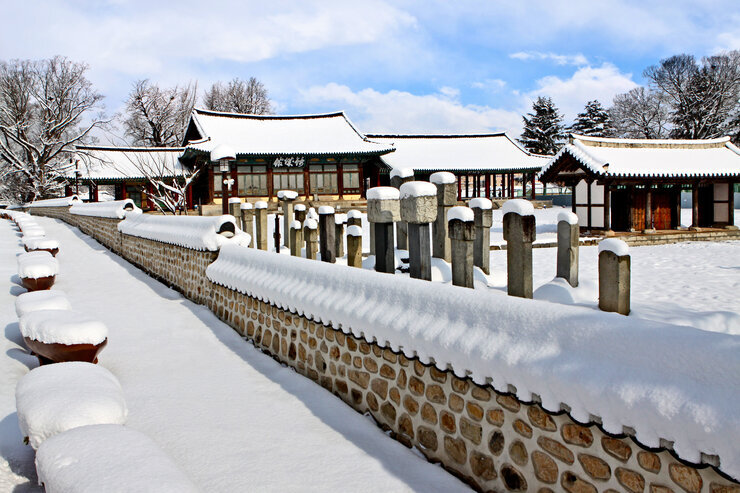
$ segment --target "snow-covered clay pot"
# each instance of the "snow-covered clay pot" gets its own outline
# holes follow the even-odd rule
[[[56,255],[59,251],[59,245],[58,241],[52,239],[40,238],[30,238],[28,239],[24,239],[24,247],[26,252],[37,251],[45,251],[50,253],[54,258]]]
[[[77,361],[97,363],[97,356],[107,344],[107,338],[108,328],[101,322],[76,311],[51,309],[31,312],[20,318],[20,330],[27,347],[37,355],[41,364]]]
[[[55,281],[55,277],[58,272],[58,264],[55,258],[47,251],[34,251],[22,254],[18,258],[18,275],[23,285],[28,291],[47,290],[51,288]]]

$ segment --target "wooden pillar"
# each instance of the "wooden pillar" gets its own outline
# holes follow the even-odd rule
[[[490,179],[491,175],[487,173],[485,176],[485,198],[486,198],[490,199],[491,197]]]
[[[237,164],[234,162],[230,169],[230,177],[233,181],[232,189],[230,192],[230,197],[239,197],[238,183]]]
[[[457,175],[457,200],[460,201],[462,200],[462,194],[461,196],[462,190],[462,185],[461,183],[462,179],[462,175]]]
[[[527,181],[526,176],[523,172],[522,175],[522,198],[525,199],[527,198]]]
[[[671,229],[678,229],[681,225],[681,185],[677,184],[673,186],[674,201],[673,206],[671,214]]]
[[[207,164],[207,170],[208,190],[208,194],[206,202],[209,203],[213,203],[215,195],[214,184],[214,168],[211,164]]]
[[[192,184],[187,187],[186,192],[186,205],[187,209],[192,209],[193,207],[193,189]]]
[[[604,229],[607,231],[611,230],[610,215],[610,197],[611,199],[610,190],[610,186],[607,182],[604,185],[604,196],[603,219]]]
[[[128,199],[127,194],[126,182],[122,181],[121,185],[122,193],[122,200]]]
[[[221,172],[222,198],[222,214],[229,214],[228,203],[229,197],[229,191],[227,185],[225,181],[229,179],[229,172]]]
[[[652,184],[647,184],[646,189],[646,194],[645,217],[645,225],[644,230],[652,230]]]
[[[309,168],[307,164],[306,164],[303,171],[304,187],[304,193],[306,200],[310,199],[310,179]]]
[[[697,228],[699,227],[699,183],[697,182],[692,184],[692,227]]]
[[[728,226],[733,226],[734,224],[734,183],[729,181],[728,186]]]
[[[535,201],[536,197],[536,173],[532,171],[531,176],[531,200]]]
[[[341,163],[341,158],[337,166],[337,174],[338,172],[337,178],[338,196],[339,200],[343,200],[343,191],[344,187],[343,180],[343,166]]]
[[[268,201],[269,201],[273,198],[274,194],[273,174],[273,170],[272,168],[268,166],[267,169],[267,183]]]
[[[592,203],[591,182],[586,181],[587,187],[587,227],[590,231],[592,227]]]
[[[509,198],[514,198],[514,175],[513,173],[509,173],[508,179],[509,193]]]

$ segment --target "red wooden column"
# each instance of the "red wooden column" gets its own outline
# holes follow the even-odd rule
[[[121,185],[122,195],[122,199],[124,200],[128,198],[127,195],[126,182],[124,181],[122,181]]]
[[[338,175],[337,178],[338,196],[339,200],[343,200],[343,191],[344,187],[343,180],[343,166],[341,163],[341,158],[337,166],[337,171]]]
[[[696,183],[692,184],[692,227],[697,228],[699,227],[699,185],[697,181]]]
[[[310,199],[310,177],[308,164],[306,164],[304,170],[303,169],[304,185],[304,193],[307,201],[308,200]]]
[[[536,173],[532,172],[531,175],[531,200],[535,200],[536,198]]]
[[[728,186],[728,225],[732,226],[734,223],[734,183],[729,181]]]
[[[610,202],[611,196],[610,191],[610,186],[607,182],[604,185],[604,193],[603,222],[605,231],[611,230],[610,215]]]
[[[646,189],[646,194],[645,217],[645,227],[644,229],[648,230],[652,229],[652,184],[647,184]]]
[[[187,187],[186,192],[186,208],[188,209],[192,209],[193,207],[193,198],[192,183]]]
[[[522,198],[525,199],[527,198],[527,183],[526,174],[524,173],[522,173]]]
[[[509,189],[509,198],[514,198],[514,173],[509,173],[508,181]]]
[[[491,195],[490,180],[491,175],[486,173],[485,178],[485,197],[489,199]]]
[[[234,162],[231,166],[230,173],[230,177],[233,181],[232,189],[230,192],[231,197],[239,197],[238,182],[238,175],[237,164]],[[227,207],[228,209],[228,204]]]
[[[361,198],[366,198],[366,186],[364,176],[364,169],[363,165],[358,165],[359,181],[361,194]]]
[[[461,175],[457,175],[457,200],[460,201],[462,200],[462,194],[461,196],[462,190],[462,185],[461,183],[462,177]]]
[[[273,171],[272,167],[268,166],[267,169],[267,184],[268,200],[269,202],[273,198],[274,192],[273,175]]]
[[[208,192],[206,203],[214,203],[215,192],[214,179],[215,181],[214,174],[214,168],[211,164],[206,164],[207,168]]]

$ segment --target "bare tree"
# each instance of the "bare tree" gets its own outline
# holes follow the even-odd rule
[[[645,70],[644,75],[655,89],[665,95],[671,106],[672,137],[676,138],[699,139],[717,137],[732,132],[733,118],[740,102],[740,50],[703,58],[698,63],[693,56],[684,54],[670,57]]]
[[[93,129],[109,122],[102,114],[102,95],[96,92],[85,75],[88,68],[86,64],[73,62],[64,57],[58,56],[50,59],[37,61],[23,60],[0,61],[0,176],[4,175],[4,194],[12,196],[16,201],[28,201],[57,195],[64,187],[64,172],[69,166],[69,154],[73,145],[84,141]],[[100,110],[95,116],[88,116],[92,110]]]
[[[126,103],[126,114],[123,120],[126,135],[136,145],[145,145],[159,147],[171,147],[181,145],[190,116],[195,103],[197,91],[197,85],[190,85],[183,87],[176,86],[169,88],[162,88],[146,79],[135,81]]]
[[[669,126],[669,110],[668,103],[662,94],[648,90],[643,87],[637,87],[628,92],[615,96],[612,107],[609,111],[616,135],[620,137],[654,139],[667,137]]]
[[[203,104],[209,110],[239,113],[255,114],[259,115],[272,113],[272,106],[265,85],[253,77],[251,77],[246,81],[236,78],[226,84],[219,82],[213,84],[210,89],[205,92]]]

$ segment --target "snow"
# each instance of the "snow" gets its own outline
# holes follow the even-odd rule
[[[374,423],[313,382],[258,351],[203,306],[196,305],[116,256],[99,243],[55,219],[39,218],[44,227],[65,245],[58,257],[66,274],[54,286],[64,290],[75,307],[101,319],[110,328],[110,343],[100,356],[100,364],[120,379],[129,411],[127,426],[146,434],[161,447],[203,492],[290,491],[343,492],[350,488],[364,492],[470,491],[463,483],[385,435]],[[39,363],[23,349],[12,302],[23,289],[9,281],[14,273],[13,259],[21,249],[9,221],[0,221],[0,312],[0,326],[5,327],[5,337],[0,338],[0,491],[37,492],[33,450],[21,442],[13,394],[18,379]],[[101,445],[112,446],[116,443],[106,439]]]
[[[398,167],[392,169],[390,175],[391,178],[397,177],[402,178],[408,178],[414,176],[414,169],[409,167]]]
[[[19,295],[16,299],[15,303],[16,315],[20,318],[29,313],[40,310],[72,310],[71,305],[64,292],[57,290],[38,290],[31,292],[27,292]]]
[[[161,178],[188,175],[189,171],[179,160],[184,148],[139,147],[77,146],[81,160],[81,164],[78,169],[80,179],[102,180],[145,179],[149,177]],[[69,179],[75,180],[74,167],[69,167],[64,175]],[[100,200],[102,194],[98,193]]]
[[[338,225],[346,224],[347,222],[347,215],[345,214],[336,214],[334,220],[335,218],[335,224]]]
[[[564,221],[570,225],[578,225],[578,216],[574,212],[567,210],[563,210],[558,212],[557,219],[558,222]]]
[[[194,493],[199,490],[176,464],[146,435],[127,427],[114,424],[100,424],[80,427],[58,435],[44,442],[38,451],[36,461],[39,477],[39,484],[44,484],[47,493],[105,492],[110,493],[144,492],[181,493]]]
[[[411,181],[401,185],[400,190],[400,198],[430,196],[437,196],[437,188],[433,183],[422,181]]]
[[[34,369],[19,380],[15,393],[19,425],[22,435],[28,438],[29,443],[35,450],[47,439],[58,434],[77,427],[96,424],[122,424],[126,421],[127,409],[122,389],[117,379],[105,368],[90,363],[78,362],[66,362],[42,366]]]
[[[76,215],[91,216],[122,219],[128,214],[139,214],[143,212],[139,209],[131,199],[118,200],[103,202],[81,203],[73,205],[70,209],[70,213]]]
[[[188,143],[188,148],[209,152],[218,144],[229,144],[237,154],[265,155],[274,156],[301,156],[321,154],[382,154],[393,150],[393,146],[368,141],[354,127],[347,117],[342,112],[319,115],[288,116],[252,115],[216,112],[199,109],[193,109],[192,120],[197,127],[203,140]]]
[[[469,207],[472,209],[477,208],[483,210],[491,210],[493,205],[491,200],[484,197],[480,197],[478,198],[474,198],[469,201]]]
[[[228,144],[221,143],[210,149],[210,160],[214,162],[222,160],[236,160],[236,153]]]
[[[253,206],[251,203],[247,202],[242,202],[240,206],[240,210],[250,210],[254,207]]]
[[[296,204],[294,207],[294,211],[305,211],[306,209],[306,208],[305,204]]]
[[[411,135],[368,135],[372,140],[394,146],[397,150],[381,158],[395,170],[401,168],[410,167],[418,171],[457,170],[521,170],[538,171],[547,162],[546,158],[530,154],[504,133],[483,135],[429,135],[425,136]]]
[[[467,207],[461,206],[453,206],[448,212],[447,217],[447,221],[458,220],[465,222],[474,222],[474,214],[473,210]]]
[[[613,253],[618,256],[624,256],[629,254],[629,248],[626,242],[622,240],[615,238],[606,238],[608,239],[601,240],[598,244],[598,252],[608,251]]]
[[[215,251],[228,241],[243,241],[241,231],[237,228],[235,219],[232,215],[212,216],[183,216],[138,214],[134,216],[127,216],[125,220],[118,224],[118,230],[124,234],[153,240],[202,251],[206,250]],[[225,235],[218,232],[223,231],[230,235],[227,224],[232,224],[231,229],[237,232],[236,236],[231,240]]]
[[[23,242],[26,247],[31,251],[36,250],[44,250],[59,249],[59,242],[53,239],[42,237],[26,237],[24,234]]]
[[[23,253],[17,257],[18,275],[21,278],[37,279],[57,275],[59,271],[57,260],[47,251],[31,251],[33,252]]]
[[[309,229],[314,230],[318,229],[318,224],[316,220],[312,218],[307,218],[304,222],[303,226]]]
[[[362,218],[363,216],[362,212],[358,210],[354,209],[347,211],[347,218],[349,219],[353,219]]]
[[[362,235],[362,229],[360,226],[356,225],[352,225],[347,227],[347,234],[348,236],[361,237]]]
[[[268,205],[266,201],[257,201],[256,203],[255,201],[254,208],[257,209],[267,209]]]
[[[26,205],[30,208],[43,207],[67,207],[72,205],[76,203],[80,200],[77,195],[72,195],[68,197],[47,199],[43,200],[37,200]]]
[[[393,187],[380,186],[368,189],[366,196],[367,200],[398,200],[400,196],[399,190]]]
[[[23,231],[23,239],[37,239],[45,237],[45,232],[42,228],[36,227],[26,227]]]
[[[508,213],[515,213],[521,216],[530,216],[534,215],[534,208],[531,202],[527,200],[523,199],[512,199],[505,201],[502,210],[504,215]]]
[[[513,385],[520,400],[531,401],[536,393],[545,409],[556,413],[565,405],[574,419],[586,423],[597,415],[608,433],[621,434],[626,426],[635,430],[637,440],[649,447],[659,447],[661,438],[674,442],[674,450],[684,460],[700,462],[700,452],[720,455],[723,471],[736,476],[740,475],[740,415],[740,381],[732,377],[740,373],[740,358],[735,337],[612,314],[587,308],[493,295],[489,290],[472,290],[436,283],[422,283],[412,279],[258,251],[224,246],[217,261],[209,266],[206,274],[213,281],[313,319],[384,345],[442,369],[450,366],[461,376],[469,375],[480,384],[492,379],[492,386],[505,393]],[[370,298],[374,309],[365,309]]]
[[[63,344],[67,345],[80,344],[91,344],[96,345],[101,343],[108,337],[108,330],[104,323],[84,313],[71,310],[51,309],[33,311],[24,315],[20,320],[19,326],[22,335],[27,338],[48,344]]]
[[[282,191],[278,191],[277,195],[278,199],[287,200],[294,200],[298,198],[298,192],[297,192],[293,190],[280,190]]]
[[[296,230],[298,230],[302,228],[300,221],[296,220],[295,220],[290,223],[290,228]]]
[[[335,212],[334,208],[332,206],[322,205],[324,206],[320,206],[318,210],[318,214],[321,215],[334,214]]]
[[[451,184],[456,183],[456,178],[454,174],[446,171],[436,172],[430,175],[430,182],[436,184]]]
[[[238,203],[241,204],[242,202],[240,198],[236,197],[230,197],[228,201],[229,204],[234,204]]]

